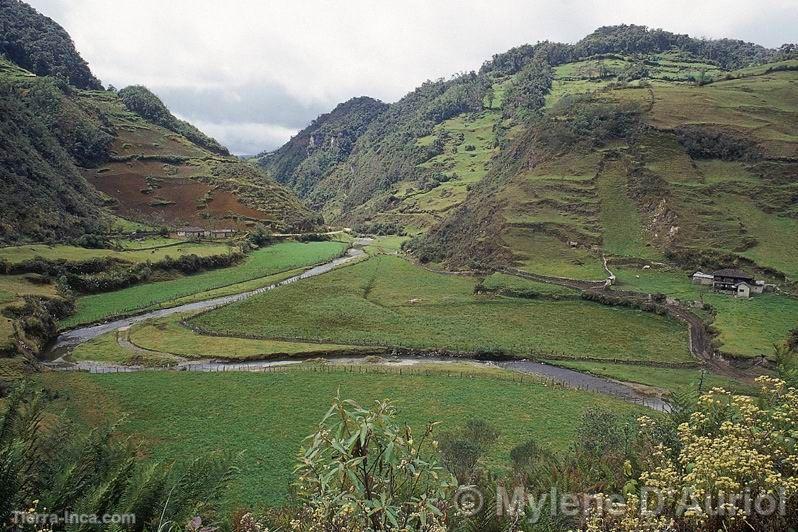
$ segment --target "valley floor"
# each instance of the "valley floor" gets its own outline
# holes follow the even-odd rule
[[[124,419],[117,428],[140,444],[147,459],[186,461],[205,451],[242,452],[248,465],[229,493],[229,500],[254,506],[283,504],[288,498],[292,464],[304,437],[312,431],[337,392],[368,405],[386,397],[397,401],[401,418],[415,428],[435,419],[453,427],[472,418],[489,419],[501,428],[501,438],[488,459],[497,469],[507,466],[509,449],[531,438],[555,449],[568,447],[578,420],[589,406],[635,415],[645,409],[613,396],[580,390],[531,375],[466,363],[424,364],[407,367],[378,364],[366,355],[387,354],[398,348],[414,352],[541,359],[560,366],[627,383],[640,394],[654,396],[693,392],[719,386],[751,394],[751,386],[708,370],[690,352],[686,324],[654,313],[583,300],[578,289],[499,273],[487,277],[444,274],[421,268],[400,255],[398,238],[390,237],[367,242],[365,259],[210,311],[163,316],[103,334],[74,347],[64,360],[123,368],[127,366],[173,366],[191,361],[306,360],[260,372],[207,373],[162,371],[104,374],[47,371],[35,380],[57,394],[53,409],[64,409],[81,426],[96,426]],[[241,265],[81,298],[78,313],[61,323],[66,326],[123,314],[241,292],[273,284],[317,263],[338,256],[350,243],[326,242],[309,244],[283,243],[253,252]],[[672,272],[617,268],[620,289],[665,292],[688,299],[694,295],[687,280]],[[764,341],[771,330],[752,319],[741,351]],[[720,301],[717,322],[723,341],[734,343],[733,329],[724,329],[720,316],[730,314],[739,302],[730,298],[725,308]],[[319,363],[318,357],[361,356],[356,366]]]

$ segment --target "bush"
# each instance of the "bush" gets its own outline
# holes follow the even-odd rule
[[[691,157],[698,159],[718,159],[730,161],[739,160],[754,160],[760,157],[755,144],[750,140],[739,137],[727,132],[696,126],[683,126],[676,131],[679,142]]]
[[[479,461],[496,441],[499,434],[497,430],[486,422],[478,419],[472,419],[467,421],[465,426],[458,431],[443,433],[440,437],[440,450],[442,462],[448,471],[453,474],[461,485],[474,484],[479,474],[478,467]]]
[[[454,480],[437,465],[432,436],[434,424],[429,424],[423,434],[415,438],[409,427],[397,425],[395,409],[388,402],[380,402],[371,410],[337,397],[315,433],[308,438],[307,447],[302,449],[297,467],[297,494],[302,505],[296,520],[298,528],[293,530],[348,530],[355,531],[378,530],[442,530],[446,510],[454,487]]]
[[[761,390],[759,398],[732,394],[722,389],[715,389],[701,397],[696,408],[678,427],[676,445],[664,445],[659,433],[659,422],[646,416],[640,419],[644,445],[639,455],[644,461],[639,486],[658,490],[659,496],[646,498],[649,505],[662,504],[661,515],[646,513],[636,491],[618,516],[595,511],[588,523],[589,530],[662,530],[666,522],[674,523],[668,529],[707,531],[724,530],[786,530],[793,526],[795,513],[798,508],[798,452],[794,440],[798,417],[798,391],[777,378],[759,377],[757,382]],[[744,492],[753,497],[771,495],[774,506],[770,515],[753,512],[751,506],[745,507]],[[776,511],[776,496],[781,499],[784,513]],[[719,507],[722,500],[727,506]]]
[[[392,235],[404,235],[405,233],[404,228],[399,223],[391,221],[393,222],[365,222],[355,226],[354,228],[357,233],[381,236]]]

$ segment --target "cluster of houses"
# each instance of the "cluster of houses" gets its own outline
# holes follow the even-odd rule
[[[176,235],[187,239],[198,240],[206,238],[215,239],[222,239],[230,237],[236,233],[236,229],[207,229],[199,227],[185,227],[176,229]]]
[[[760,294],[768,288],[765,281],[757,280],[752,276],[740,270],[734,269],[722,269],[709,274],[698,271],[692,275],[692,283],[702,285],[711,285],[713,290],[720,292],[729,294],[741,298],[749,298],[753,294]]]

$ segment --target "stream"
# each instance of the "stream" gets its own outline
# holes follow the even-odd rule
[[[305,279],[323,274],[366,255],[362,248],[372,239],[357,239],[345,255],[274,284],[246,292],[186,304],[169,308],[155,310],[124,318],[69,330],[60,334],[42,356],[42,360],[49,367],[56,370],[83,371],[94,373],[124,373],[140,371],[193,371],[208,372],[231,371],[264,371],[270,368],[302,363],[302,359],[268,360],[234,362],[206,361],[187,361],[168,368],[150,368],[85,361],[76,363],[69,363],[63,358],[73,347],[103,334],[149,320],[179,313],[210,309],[235,302]],[[432,362],[440,364],[461,364],[465,362],[479,366],[499,367],[521,373],[541,376],[566,386],[608,395],[660,411],[667,411],[670,405],[665,401],[642,392],[632,386],[616,381],[544,363],[520,359],[509,361],[488,361],[447,357],[421,356],[406,356],[402,357],[387,357],[379,364],[390,365],[412,365]],[[328,362],[334,364],[361,364],[367,355],[351,357],[331,357]]]

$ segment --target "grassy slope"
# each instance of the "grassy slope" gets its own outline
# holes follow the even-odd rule
[[[627,177],[621,165],[616,162],[611,162],[606,164],[603,172],[597,177],[596,184],[601,205],[600,214],[600,221],[603,228],[603,247],[606,253],[611,255],[652,259],[661,259],[661,253],[655,248],[648,244],[641,217],[636,206],[629,196],[627,189]]]
[[[473,295],[475,279],[432,273],[421,269],[398,257],[378,256],[365,262],[243,301],[192,319],[192,323],[226,335],[254,335],[270,338],[291,338],[351,344],[403,346],[413,348],[444,348],[467,351],[500,349],[519,355],[563,354],[567,356],[679,362],[690,362],[685,329],[680,323],[642,312],[606,307],[581,301],[541,301]]]
[[[56,289],[54,285],[50,284],[39,284],[30,282],[30,279],[36,278],[36,275],[0,275],[0,313],[6,307],[17,302],[21,302],[23,296],[27,295],[50,296],[56,295]],[[7,317],[0,314],[0,351],[11,348],[13,344],[13,330],[12,321]]]
[[[546,100],[546,110],[555,113],[563,96],[590,93],[594,99],[610,103],[635,102],[641,106],[644,124],[652,125],[637,143],[611,142],[605,146],[591,149],[573,145],[545,158],[533,149],[528,161],[496,191],[487,187],[489,196],[466,201],[468,212],[478,212],[482,205],[491,213],[492,226],[477,216],[458,216],[458,208],[447,215],[456,228],[470,222],[473,231],[448,230],[434,241],[453,253],[455,269],[480,251],[480,242],[501,243],[517,266],[532,272],[578,278],[601,278],[600,254],[661,261],[666,247],[687,247],[709,252],[733,252],[779,270],[794,280],[798,261],[795,209],[788,200],[798,191],[791,177],[795,168],[783,160],[758,164],[734,161],[692,159],[671,130],[691,124],[757,141],[765,157],[795,157],[798,146],[798,101],[794,89],[798,72],[768,72],[769,67],[795,67],[794,62],[767,66],[744,72],[725,73],[713,65],[699,64],[671,52],[647,57],[648,87],[637,81],[618,85],[618,76],[635,61],[630,58],[591,59],[554,68],[554,85]],[[640,191],[632,186],[641,174],[641,168],[663,181],[663,197],[640,197],[652,189],[645,183]],[[713,83],[701,86],[688,82],[700,72]],[[535,132],[516,132],[514,139],[534,138]],[[567,245],[570,240],[578,243],[576,250]],[[474,242],[460,243],[470,237]]]
[[[632,289],[652,293],[663,293],[686,300],[703,300],[713,306],[717,314],[713,324],[719,331],[720,350],[727,354],[740,357],[771,356],[773,352],[773,343],[785,341],[787,334],[798,325],[798,299],[771,293],[758,294],[747,300],[741,300],[726,295],[714,293],[704,287],[691,284],[687,274],[674,271],[648,270],[629,268],[612,268],[618,279],[618,287],[622,289]]]
[[[200,273],[169,281],[138,285],[118,291],[80,297],[77,302],[77,312],[60,323],[65,328],[96,321],[112,316],[131,312],[179,298],[285,271],[326,261],[340,254],[346,248],[345,244],[332,242],[294,243],[295,242],[277,244],[251,253],[242,264],[228,268]]]
[[[88,423],[118,421],[124,417],[119,429],[143,442],[148,457],[164,460],[189,460],[200,454],[215,450],[244,453],[240,478],[233,484],[229,499],[240,504],[271,505],[284,503],[292,477],[291,469],[303,439],[314,430],[337,392],[368,405],[385,398],[393,399],[399,408],[400,418],[418,430],[428,421],[444,421],[439,430],[454,429],[473,417],[485,419],[501,430],[500,438],[490,457],[496,464],[506,464],[511,447],[532,438],[545,445],[563,449],[571,439],[579,418],[587,407],[606,407],[618,412],[640,412],[635,407],[598,395],[538,384],[514,383],[487,377],[460,378],[439,376],[408,376],[406,368],[402,377],[392,374],[313,373],[300,370],[267,374],[224,373],[210,374],[184,374],[164,372],[117,375],[45,374],[40,379],[66,399],[56,407],[66,406],[69,413]],[[219,423],[209,423],[210,419],[224,420]]]

